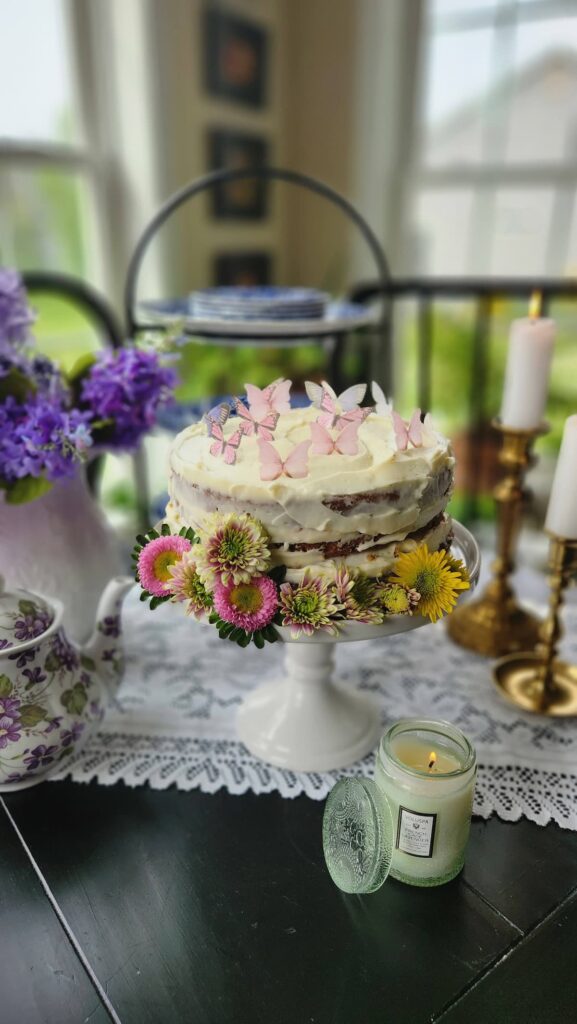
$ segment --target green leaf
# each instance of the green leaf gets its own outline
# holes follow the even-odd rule
[[[9,697],[13,690],[13,685],[11,681],[7,675],[3,674],[0,677],[0,697]]]
[[[251,641],[251,635],[243,631],[243,635],[236,641],[240,647],[244,648],[248,646]]]
[[[136,537],[137,542],[140,547],[145,547],[148,542],[146,536],[142,534],[138,534]]]
[[[26,728],[29,728],[34,726],[47,717],[47,713],[46,709],[39,705],[34,704],[22,705],[20,711],[21,724]]]
[[[35,615],[37,611],[37,606],[33,602],[23,599],[18,601],[18,606],[20,611],[23,616]]]
[[[52,482],[41,477],[36,478],[31,476],[25,476],[16,481],[9,483],[5,485],[6,502],[13,505],[25,503],[36,499],[51,490],[52,486]]]
[[[87,694],[85,686],[81,683],[76,683],[72,688],[63,692],[60,699],[62,704],[70,714],[81,714],[86,706],[87,700]]]
[[[215,612],[211,612],[209,616],[208,620],[210,624],[217,624],[220,620],[219,614]]]
[[[150,539],[156,539],[160,536],[158,532],[154,529],[151,529],[148,533],[149,540]]]
[[[140,595],[139,600],[145,602],[143,601],[147,601],[150,596],[150,595],[147,591],[143,590]]]
[[[167,523],[162,523],[161,529],[161,533],[163,536],[167,536],[171,534],[170,528]]]
[[[261,633],[262,632],[255,632],[252,638],[253,642],[258,649],[262,649],[265,645],[265,641]]]
[[[68,756],[72,755],[74,753],[74,749],[73,744],[62,749],[61,753],[59,755],[58,760],[61,760]]]
[[[0,379],[0,401],[12,396],[20,402],[24,402],[29,394],[35,393],[37,388],[34,382],[30,379],[18,368],[12,367],[10,371]]]
[[[96,664],[94,660],[88,656],[84,654],[80,655],[80,660],[82,667],[89,671],[94,671],[96,668]]]
[[[69,383],[76,383],[89,373],[96,361],[96,357],[91,353],[81,355],[77,360],[67,375]]]
[[[44,665],[45,670],[50,673],[55,672],[59,669],[61,664],[60,659],[54,651],[50,651],[46,658]]]
[[[269,642],[275,642],[278,640],[278,636],[273,626],[269,624],[261,631],[264,638]]]

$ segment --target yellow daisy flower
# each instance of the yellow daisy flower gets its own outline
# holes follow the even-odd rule
[[[461,569],[453,570],[457,560],[449,559],[445,551],[430,552],[426,544],[421,544],[415,549],[397,556],[394,567],[395,574],[390,578],[390,583],[398,583],[415,590],[421,595],[417,611],[434,622],[452,611],[457,600],[459,591],[468,589],[471,583],[463,577]]]

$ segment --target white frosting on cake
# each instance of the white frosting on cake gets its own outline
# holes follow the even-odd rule
[[[343,560],[376,576],[391,567],[396,548],[414,545],[408,535],[431,524],[431,528],[417,539],[427,541],[433,550],[445,541],[450,531],[450,521],[438,521],[450,497],[454,460],[449,441],[438,434],[430,447],[410,447],[406,452],[397,452],[391,418],[373,413],[359,426],[357,455],[313,455],[309,449],[308,474],[304,479],[292,479],[284,475],[273,481],[261,481],[259,452],[256,437],[244,437],[233,466],[210,454],[211,441],[204,422],[192,425],[176,437],[169,456],[169,501],[166,518],[173,528],[200,526],[210,512],[246,511],[262,521],[270,535],[274,560],[289,566],[290,576],[307,566],[326,567],[327,559]],[[318,410],[312,407],[281,414],[275,430],[273,445],[284,460],[295,445],[310,438],[310,425],[318,416]],[[240,421],[234,416],[223,427],[226,438],[232,436]],[[324,550],[322,545],[345,545],[346,555]],[[319,545],[302,551],[295,545]]]

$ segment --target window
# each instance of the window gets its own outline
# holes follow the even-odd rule
[[[417,272],[428,274],[558,276],[574,271],[577,260],[575,221],[575,182],[577,178],[577,8],[570,0],[428,0],[424,41],[420,147],[414,179],[416,192],[411,227]]]
[[[47,269],[68,272],[94,281],[98,277],[96,260],[99,240],[95,235],[95,169],[90,156],[79,101],[81,91],[76,81],[69,8],[66,0],[0,0],[0,89],[3,101],[0,107],[0,230],[2,262],[24,269]]]

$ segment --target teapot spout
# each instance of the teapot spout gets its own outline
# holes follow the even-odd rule
[[[103,673],[107,678],[111,693],[115,690],[121,680],[123,669],[123,661],[121,636],[122,630],[120,613],[123,600],[127,593],[135,584],[134,578],[127,576],[118,576],[109,581],[101,597],[98,607],[96,624],[93,634],[83,652],[99,664]]]

